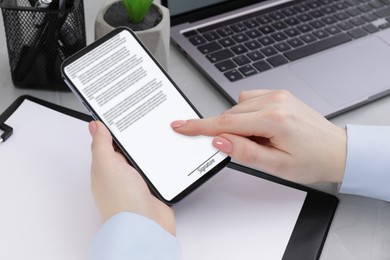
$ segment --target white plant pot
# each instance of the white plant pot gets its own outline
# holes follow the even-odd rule
[[[147,47],[153,55],[165,69],[168,69],[169,48],[170,38],[170,18],[169,9],[157,3],[152,3],[162,15],[162,19],[159,24],[152,28],[146,30],[140,31],[135,31],[136,34]],[[122,0],[106,0],[103,4],[98,13],[96,17],[95,24],[95,40],[100,38],[114,29],[116,28],[113,27],[104,20],[104,15],[110,6],[117,2]]]

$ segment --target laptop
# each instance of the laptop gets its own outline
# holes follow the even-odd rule
[[[384,96],[390,93],[390,0],[290,0],[268,1],[238,0],[162,0],[162,4],[169,8],[171,17],[171,40],[208,78],[232,104],[236,104],[241,90],[260,89],[286,89],[326,117],[330,118],[341,113]]]

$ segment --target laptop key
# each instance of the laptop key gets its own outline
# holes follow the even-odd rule
[[[291,18],[287,18],[285,21],[288,25],[293,26],[299,24],[300,22],[297,18],[293,17],[289,17]]]
[[[320,7],[322,5],[317,1],[310,1],[312,2],[308,2],[307,5],[309,7],[313,9]]]
[[[202,36],[200,35],[196,35],[198,36],[195,36],[189,39],[192,44],[196,46],[197,45],[199,45],[207,42],[205,38]]]
[[[342,2],[338,2],[340,3],[335,3],[333,7],[334,7],[339,10],[343,10],[349,7],[344,3]]]
[[[286,29],[284,32],[290,37],[294,37],[300,34],[300,31],[296,30],[298,29],[292,28],[288,28],[290,29]]]
[[[332,16],[329,16],[322,19],[322,21],[328,25],[334,24],[334,23],[338,22],[338,20]]]
[[[254,39],[252,38],[257,38],[262,35],[262,33],[256,29],[253,29],[245,32],[247,36],[248,35],[250,38]]]
[[[264,24],[269,24],[272,20],[266,16],[264,15],[262,16],[260,16],[256,17],[256,19],[259,23]]]
[[[227,47],[232,46],[236,44],[234,40],[229,37],[219,40],[219,42],[222,46]]]
[[[231,49],[234,53],[238,55],[241,54],[248,52],[248,50],[245,46],[241,45],[238,45],[231,47]]]
[[[333,17],[337,19],[338,20],[342,21],[348,19],[350,17],[347,13],[343,12],[340,12],[336,13]]]
[[[213,31],[205,33],[202,35],[209,41],[213,41],[221,38],[222,37],[215,32]]]
[[[327,14],[333,14],[334,12],[335,11],[333,7],[329,6],[323,6],[325,7],[321,8],[322,12],[326,13]]]
[[[331,26],[330,26],[325,29],[331,34],[336,34],[341,32],[341,30],[338,26],[335,25]]]
[[[285,17],[283,13],[277,11],[275,12],[274,12],[268,15],[270,16],[270,17],[277,21],[278,20],[283,19]]]
[[[236,24],[235,24],[229,27],[234,31],[237,32],[241,32],[246,30],[247,29],[246,26],[242,25],[244,24],[238,23]]]
[[[265,47],[261,49],[261,52],[268,57],[272,56],[278,53],[276,49],[271,46],[267,46],[269,47]]]
[[[310,25],[306,24],[301,24],[303,25],[298,25],[297,27],[302,33],[306,33],[312,30],[313,29]]]
[[[239,55],[241,56],[238,56],[234,58],[233,59],[236,64],[240,66],[242,66],[251,62],[249,58],[244,55]]]
[[[225,27],[224,28],[218,29],[217,32],[223,37],[230,35],[232,35],[234,33],[233,30],[229,29],[231,28]]]
[[[231,37],[238,43],[244,42],[250,39],[245,35],[241,33],[234,35]]]
[[[257,50],[252,52],[251,52],[247,54],[246,54],[252,61],[256,61],[264,58],[264,55],[260,53],[261,52]]]
[[[351,36],[345,33],[343,33],[325,39],[320,41],[315,42],[301,47],[293,50],[288,51],[284,53],[287,58],[293,61],[310,55],[330,48],[341,44],[352,40]]]
[[[361,18],[357,17],[355,17],[349,20],[349,21],[356,26],[358,26],[362,25],[366,23],[366,21]]]
[[[371,22],[377,20],[377,17],[371,14],[365,14],[361,16],[362,18],[368,22]]]
[[[269,34],[273,32],[275,32],[275,30],[272,26],[266,25],[267,26],[263,26],[258,29],[264,34]]]
[[[353,28],[353,26],[350,22],[346,21],[342,22],[337,25],[344,30],[348,30],[352,28]]]
[[[249,65],[245,65],[239,68],[239,70],[243,75],[247,77],[252,75],[257,74],[257,70],[250,65],[248,64]]]
[[[248,28],[254,28],[258,26],[259,24],[259,23],[252,19],[250,20],[244,21],[243,24]]]
[[[358,7],[359,9],[360,10],[364,13],[366,13],[374,9],[371,5],[367,4],[363,4],[365,5],[362,5]]]
[[[222,50],[212,53],[206,55],[207,58],[210,62],[215,63],[224,60],[228,59],[235,56],[233,52],[228,49],[223,49],[225,50]]]
[[[313,28],[317,29],[321,28],[325,26],[325,23],[319,20],[314,20],[316,21],[313,21],[309,23]]]
[[[355,28],[348,31],[348,33],[354,38],[359,38],[364,36],[367,35],[367,32],[361,28]]]
[[[277,55],[267,59],[268,62],[274,67],[275,67],[288,63],[288,59],[287,59],[282,55],[278,54],[280,55]]]
[[[275,43],[275,42],[272,38],[268,36],[265,36],[258,39],[258,40],[263,46],[267,46],[271,44]]]
[[[214,65],[222,72],[224,72],[235,68],[238,66],[231,60],[224,60],[226,61],[219,62]]]
[[[362,27],[369,33],[374,33],[380,30],[375,26],[372,24],[368,24]]]
[[[384,4],[382,2],[375,0],[374,1],[370,1],[370,5],[375,8],[379,8],[383,6]]]
[[[285,22],[281,21],[278,21],[272,24],[272,25],[275,29],[280,30],[287,28],[288,26]]]
[[[287,16],[287,17],[292,16],[296,14],[296,10],[292,9],[294,8],[288,7],[290,8],[286,8],[282,10],[282,13]]]
[[[198,34],[198,32],[194,30],[190,31],[183,33],[184,36],[188,38],[191,37],[192,37]]]
[[[232,70],[231,70],[223,74],[229,79],[229,80],[233,82],[244,78],[243,76],[238,70],[234,69]]]
[[[245,45],[248,49],[252,50],[259,49],[261,46],[261,44],[255,40],[251,40],[253,41],[246,42]]]
[[[292,38],[294,39],[287,40],[287,43],[291,45],[291,46],[295,48],[300,46],[304,44],[301,40],[297,38]]]
[[[252,64],[258,71],[263,72],[272,68],[266,61],[262,60],[257,62],[256,62]]]
[[[284,40],[288,38],[287,37],[283,32],[277,32],[272,34],[271,33],[271,37],[276,41],[279,42]]]
[[[198,47],[198,50],[204,54],[210,53],[221,49],[223,47],[216,42],[212,42],[210,43],[209,43],[202,45]]]
[[[307,14],[301,14],[296,17],[302,22],[306,22],[312,20],[312,17]]]
[[[314,34],[314,35],[320,39],[324,38],[330,35],[329,34],[329,33],[324,30],[320,29],[322,30],[318,30],[312,33]]]
[[[304,35],[303,35],[300,37],[304,42],[309,43],[316,41],[317,38],[313,35],[311,34],[306,34]]]
[[[384,18],[388,16],[390,16],[390,7],[385,7],[385,8],[375,11],[374,10],[374,14],[380,18]]]
[[[377,27],[381,29],[386,29],[390,27],[390,23],[385,23],[380,25]]]
[[[352,9],[348,9],[346,12],[352,16],[357,16],[361,14],[362,12],[357,8],[350,8]]]
[[[291,49],[290,45],[285,42],[282,42],[275,44],[274,47],[281,52],[284,52]]]

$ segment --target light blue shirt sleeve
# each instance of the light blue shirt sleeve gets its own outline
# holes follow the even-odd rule
[[[346,166],[344,178],[340,188],[340,192],[374,198],[383,200],[390,201],[390,126],[376,126],[354,125],[347,125],[347,129],[348,141]]]
[[[143,260],[173,260],[180,259],[180,247],[177,239],[152,220],[136,214],[128,212],[122,212],[112,217],[106,221],[92,241],[89,253],[89,260],[128,260],[132,259]]]

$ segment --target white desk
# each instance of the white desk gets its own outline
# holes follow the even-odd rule
[[[376,259],[390,259],[390,203],[360,197],[336,194],[340,198],[340,203],[322,253],[321,260]],[[171,45],[170,56],[169,73],[184,92],[190,99],[204,117],[218,114],[230,106],[204,77]],[[0,113],[19,96],[27,94],[77,110],[85,112],[84,108],[80,105],[77,99],[70,92],[61,92],[30,90],[15,88],[12,83],[9,66],[3,23],[0,27]],[[349,112],[332,119],[335,124],[343,126],[348,123],[390,125],[390,96],[382,99]],[[84,0],[85,7],[87,38],[88,43],[93,42],[94,19],[103,0]],[[312,187],[337,194],[334,185],[323,184],[325,185],[315,185]]]

